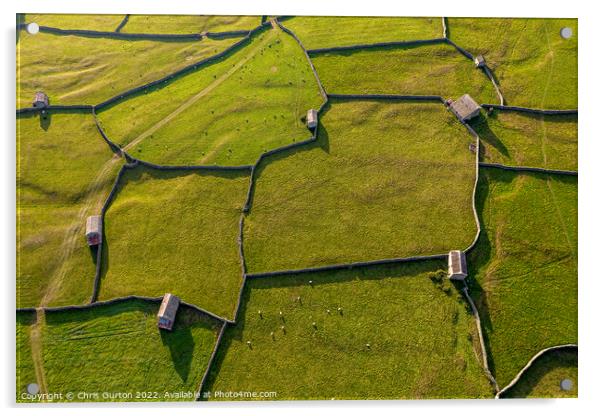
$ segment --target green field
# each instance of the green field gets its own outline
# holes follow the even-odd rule
[[[40,32],[34,36],[22,31],[17,46],[17,107],[30,107],[35,92],[41,90],[48,95],[51,104],[98,104],[131,88],[153,81],[202,59],[220,52],[238,40],[236,39],[191,41],[183,42],[165,42],[145,40],[124,40],[104,38],[56,35]]]
[[[445,266],[439,262],[421,262],[406,265],[250,280],[244,292],[240,323],[227,329],[204,391],[276,391],[276,400],[307,399],[370,399],[492,397],[492,390],[477,359],[478,349],[474,321],[460,293],[445,279],[438,285],[429,279],[445,274],[437,269]]]
[[[114,31],[124,18],[124,15],[92,14],[25,14],[25,23],[31,23],[35,22],[41,26],[47,26],[67,30],[85,30],[108,31]]]
[[[17,312],[16,317],[16,396],[18,401],[20,394],[25,393],[28,384],[36,382],[36,378],[35,371],[32,359],[32,355],[30,343],[30,328],[35,320],[35,314],[29,313]]]
[[[466,49],[474,55],[483,54],[498,80],[507,105],[513,105],[539,108],[558,109],[577,108],[577,80],[578,76],[577,65],[578,26],[577,19],[514,19],[492,18],[448,18],[449,37],[460,46]],[[560,35],[560,30],[564,27],[571,27],[574,35],[569,39],[563,39]]]
[[[481,117],[472,124],[482,140],[481,150],[482,154],[481,161],[517,166],[530,166],[555,169],[577,170],[578,159],[577,144],[577,115],[534,115],[521,113],[497,111],[486,117]]]
[[[17,230],[17,307],[28,307],[42,305],[80,304],[85,302],[91,297],[95,268],[96,253],[87,246],[84,235],[86,216],[98,214],[112,186],[121,163],[120,158],[113,158],[113,154],[98,132],[91,115],[78,113],[52,113],[45,122],[38,116],[21,116],[17,118]]]
[[[468,258],[471,291],[480,310],[495,377],[500,386],[506,385],[537,352],[550,346],[577,342],[577,178],[569,177],[513,173],[492,169],[481,169],[477,200],[484,228],[477,246]]]
[[[102,306],[82,311],[47,312],[45,324],[42,329],[43,364],[47,388],[50,393],[75,393],[74,401],[135,401],[166,400],[164,392],[196,391],[215,343],[219,324],[215,320],[201,316],[192,310],[180,308],[173,331],[160,331],[156,325],[157,304],[148,304],[136,300],[109,306]],[[136,397],[136,392],[158,392],[159,396]],[[78,397],[79,392],[100,393],[99,397]],[[119,393],[133,394],[133,397],[119,397]],[[171,401],[192,399],[171,397]],[[112,396],[102,396],[106,392]]]
[[[503,395],[504,398],[562,398],[577,397],[578,393],[578,355],[576,350],[561,350],[548,352],[537,360],[531,368],[524,373],[519,382]],[[573,389],[565,391],[560,388],[560,382],[567,378],[573,381]]]
[[[334,52],[313,56],[312,59],[327,92],[334,94],[397,94],[420,95],[437,95],[455,99],[466,93],[470,94],[479,103],[497,103],[495,91],[491,82],[481,70],[476,69],[472,63],[448,44],[435,44],[404,47],[386,47],[375,49],[356,51]]]
[[[253,39],[251,44],[216,64],[177,80],[163,88],[126,101],[100,114],[103,125],[110,137],[128,147],[133,156],[154,163],[170,165],[188,165],[209,164],[230,165],[253,164],[263,151],[311,137],[302,120],[309,108],[317,108],[321,103],[318,86],[302,51],[292,37],[279,30],[268,30]]]
[[[160,171],[143,168],[125,171],[117,194],[106,214],[100,299],[110,299],[129,295],[160,296],[167,292],[174,293],[183,300],[222,316],[232,317],[242,281],[237,241],[239,220],[249,183],[248,172],[238,173],[215,173]]]
[[[356,101],[332,101],[321,120],[317,142],[305,147],[266,158],[258,170],[252,208],[245,222],[245,253],[250,273],[398,257],[444,253],[451,249],[460,249],[469,245],[476,231],[471,202],[475,173],[475,156],[468,148],[472,138],[442,104],[426,103]]]
[[[207,32],[222,32],[227,31],[250,30],[260,25],[261,21],[261,16],[216,16],[194,15],[130,15],[128,22],[123,28],[121,32],[128,33],[148,33],[171,34],[187,34]]]
[[[300,39],[306,49],[311,49],[373,43],[441,38],[443,34],[442,22],[440,17],[419,18],[407,17],[381,17],[376,19],[368,17],[324,17],[302,16],[284,20],[282,24],[293,31]]]

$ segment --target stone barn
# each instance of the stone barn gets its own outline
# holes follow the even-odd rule
[[[36,92],[34,98],[33,103],[32,103],[34,108],[44,108],[48,107],[49,103],[49,101],[48,97],[45,93],[41,92]]]
[[[485,59],[483,55],[479,55],[474,58],[474,60],[475,66],[479,68],[482,67],[484,67],[486,64]]]
[[[456,115],[459,120],[463,122],[467,121],[476,117],[480,114],[480,106],[470,95],[466,94],[455,101],[452,101],[449,105],[449,109]]]
[[[464,280],[467,276],[467,267],[465,253],[459,250],[449,251],[448,258],[448,278],[455,280]]]
[[[316,127],[318,123],[318,115],[316,110],[314,109],[310,109],[307,113],[307,126],[310,130]]]
[[[180,303],[180,299],[176,296],[167,292],[164,296],[157,315],[157,324],[160,329],[172,330],[175,320],[177,311]]]
[[[86,239],[89,246],[95,246],[101,243],[102,239],[102,218],[99,214],[94,216],[87,217],[86,226]]]

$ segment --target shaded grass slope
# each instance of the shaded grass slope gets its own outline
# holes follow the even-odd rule
[[[481,169],[478,197],[478,203],[483,229],[479,242],[468,258],[472,292],[482,316],[484,329],[496,379],[500,386],[507,385],[523,366],[539,351],[550,346],[577,342],[577,179],[573,177],[513,173],[491,169]]]

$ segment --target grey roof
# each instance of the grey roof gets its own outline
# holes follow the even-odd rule
[[[87,218],[86,225],[86,235],[90,234],[91,233],[96,233],[100,234],[102,229],[102,218],[99,214],[94,216],[90,216]]]
[[[480,66],[484,64],[485,64],[485,59],[483,55],[479,55],[475,57],[475,63]]]
[[[453,102],[450,106],[451,110],[456,114],[456,116],[462,120],[466,120],[478,115],[480,109],[480,105],[469,95],[465,94],[457,100]]]
[[[164,317],[172,321],[174,320],[179,306],[180,300],[177,296],[172,294],[168,293],[165,294],[158,312],[157,316],[160,318]]]
[[[463,251],[455,250],[449,252],[448,260],[449,272],[450,275],[467,275],[467,269],[465,253]]]
[[[49,102],[48,97],[45,93],[41,92],[36,92],[34,98],[33,102],[35,103],[38,102],[42,102],[46,105],[48,105]]]
[[[309,109],[307,113],[307,125],[311,127],[316,125],[317,123],[317,117],[318,119],[317,111],[314,109]]]

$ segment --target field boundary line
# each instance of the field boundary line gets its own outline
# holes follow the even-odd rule
[[[504,111],[522,112],[527,113],[542,115],[569,115],[578,114],[578,109],[541,109],[516,106],[499,105],[495,104],[489,104],[485,103],[480,106],[486,109],[494,109]]]
[[[116,26],[115,32],[120,32],[122,28],[126,25],[129,20],[130,14],[126,14],[123,19],[117,27]]]
[[[89,105],[83,104],[81,105],[51,105],[44,107],[27,107],[16,109],[16,115],[19,115],[33,113],[39,113],[43,111],[64,111],[68,112],[73,111],[85,111],[94,112],[94,105]]]
[[[487,168],[493,168],[505,170],[509,171],[526,172],[540,173],[561,175],[578,176],[578,171],[566,170],[543,168],[539,167],[521,166],[514,166],[499,164],[497,163],[479,162],[479,166]]]
[[[469,293],[468,288],[465,281],[462,290],[470,306],[472,311],[475,318],[481,351],[482,359],[482,366],[484,370],[487,377],[494,387],[497,395],[499,391],[499,387],[489,368],[488,359],[488,353],[485,345],[479,311]]]
[[[126,296],[120,297],[78,305],[52,306],[41,307],[37,308],[33,307],[20,308],[16,308],[16,312],[31,313],[41,310],[47,313],[67,311],[75,311],[92,309],[98,307],[107,306],[133,300],[137,300],[152,303],[159,303],[163,301],[163,296],[156,297],[136,295],[130,295]],[[203,308],[191,303],[181,301],[180,304],[223,323],[231,321]]]
[[[474,137],[476,142],[475,161],[475,179],[472,194],[472,202],[471,200],[473,214],[477,229],[476,235],[471,243],[464,251],[466,253],[472,250],[476,246],[480,236],[482,228],[476,205],[476,197],[478,186],[480,170],[480,163],[479,159],[480,155],[480,138],[474,129],[466,122],[461,122],[472,136]]]
[[[340,52],[371,49],[376,48],[399,47],[404,47],[425,45],[443,43],[447,43],[446,38],[434,38],[430,39],[421,39],[405,41],[400,41],[380,42],[364,44],[358,44],[343,46],[337,46],[312,49],[308,49],[307,53],[311,55],[315,55],[334,52]]]
[[[203,387],[204,387],[207,378],[210,372],[213,362],[214,361],[226,328],[228,322],[223,322],[218,334],[216,341],[213,348],[207,364],[204,372],[195,395],[195,401],[200,401]]]
[[[517,374],[512,381],[498,392],[495,397],[496,399],[500,399],[502,395],[509,390],[520,381],[521,376],[542,356],[548,352],[557,350],[566,349],[578,349],[578,344],[563,344],[561,345],[557,345],[545,348],[535,354],[527,363]]]

